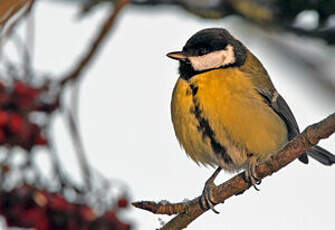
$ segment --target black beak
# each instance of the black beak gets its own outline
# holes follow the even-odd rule
[[[178,52],[171,52],[167,54],[168,57],[173,59],[181,61],[185,61],[187,60],[187,56],[181,51],[176,51]]]

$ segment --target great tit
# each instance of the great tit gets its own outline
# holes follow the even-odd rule
[[[203,207],[210,208],[216,212],[211,197],[211,191],[215,178],[221,169],[235,172],[245,168],[248,181],[253,185],[259,181],[254,175],[255,165],[277,151],[290,140],[299,134],[299,128],[291,110],[283,98],[276,90],[267,72],[259,60],[238,40],[233,37],[227,30],[220,28],[210,28],[199,31],[188,40],[181,51],[167,53],[168,57],[179,61],[179,77],[174,88],[171,103],[171,110],[172,120],[176,136],[186,152],[195,162],[219,167],[208,180],[203,191],[201,202]],[[335,163],[335,156],[319,146],[315,146],[304,153],[298,160],[308,164],[307,154],[326,166]]]

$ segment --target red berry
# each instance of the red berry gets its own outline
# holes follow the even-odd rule
[[[0,96],[0,105],[3,105],[9,103],[11,100],[11,98],[9,94],[3,93],[1,91]]]
[[[120,198],[118,201],[118,207],[121,208],[126,208],[127,207],[129,203],[128,199],[124,198]]]
[[[11,114],[10,116],[10,120],[9,125],[11,129],[14,133],[19,133],[22,129],[24,124],[24,120],[23,119],[20,115],[16,114]]]
[[[114,211],[110,210],[109,210],[105,212],[103,216],[103,218],[105,218],[107,220],[112,221],[116,221],[117,219],[117,217]]]
[[[0,129],[0,144],[4,143],[6,140],[6,138],[4,130]]]
[[[21,81],[15,81],[15,84],[14,89],[15,93],[22,95],[27,93],[29,90],[28,86]]]
[[[51,209],[59,211],[67,211],[72,209],[73,208],[71,203],[68,202],[65,198],[58,194],[49,194],[48,199],[49,197],[49,204]]]
[[[21,226],[18,227],[26,227],[30,228],[34,227],[38,230],[47,230],[49,229],[47,217],[42,209],[38,207],[34,207],[29,209],[23,213],[22,214],[24,218],[21,219]]]
[[[17,101],[18,99],[18,103],[21,107],[26,108],[30,106],[33,102],[34,99],[40,94],[40,90],[32,87],[20,81],[16,81],[15,84],[14,89],[14,93],[18,96]]]
[[[48,143],[47,139],[43,137],[43,136],[39,134],[36,138],[34,142],[35,145],[39,145],[44,146],[48,144]]]
[[[0,111],[0,127],[2,127],[7,124],[8,120],[9,120],[9,116],[7,112],[3,111]]]
[[[1,171],[4,175],[5,174],[11,171],[11,166],[7,164],[4,164],[3,166],[2,164]]]
[[[0,82],[0,91],[3,91],[5,88],[5,84],[2,82]]]
[[[93,210],[89,207],[85,205],[82,205],[79,210],[80,210],[80,214],[85,220],[90,221],[94,221],[92,220],[96,219],[96,215]]]
[[[28,85],[21,81],[16,81],[15,84],[14,89],[15,93],[17,93],[19,95],[35,95],[37,90],[33,88],[29,85]]]

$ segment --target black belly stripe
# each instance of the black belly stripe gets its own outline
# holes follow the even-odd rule
[[[204,140],[207,136],[210,140],[211,147],[215,153],[220,155],[226,164],[230,164],[232,163],[232,159],[231,158],[228,154],[225,147],[220,144],[215,138],[215,134],[213,130],[210,126],[208,120],[201,116],[202,113],[200,109],[199,103],[196,97],[196,95],[198,91],[198,87],[197,87],[190,83],[190,87],[192,91],[194,107],[190,112],[194,114],[199,123],[198,127],[197,127],[200,132],[202,132],[202,136]]]

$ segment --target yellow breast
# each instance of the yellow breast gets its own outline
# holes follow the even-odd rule
[[[171,106],[172,119],[176,135],[186,152],[193,159],[202,163],[219,165],[224,168],[232,170],[244,167],[247,160],[247,153],[252,153],[259,157],[263,157],[275,151],[283,145],[287,140],[287,130],[285,124],[277,114],[264,102],[262,98],[253,87],[251,80],[236,68],[223,69],[213,70],[193,77],[187,81],[180,78],[177,82],[173,94]],[[199,129],[199,119],[195,116],[194,111],[195,103],[197,103],[202,117],[207,121],[213,132],[214,138],[218,143],[226,148],[228,154],[232,160],[232,165],[226,165],[215,152],[210,143],[210,139],[203,134],[203,130]],[[190,85],[197,88],[196,93],[191,90]]]

